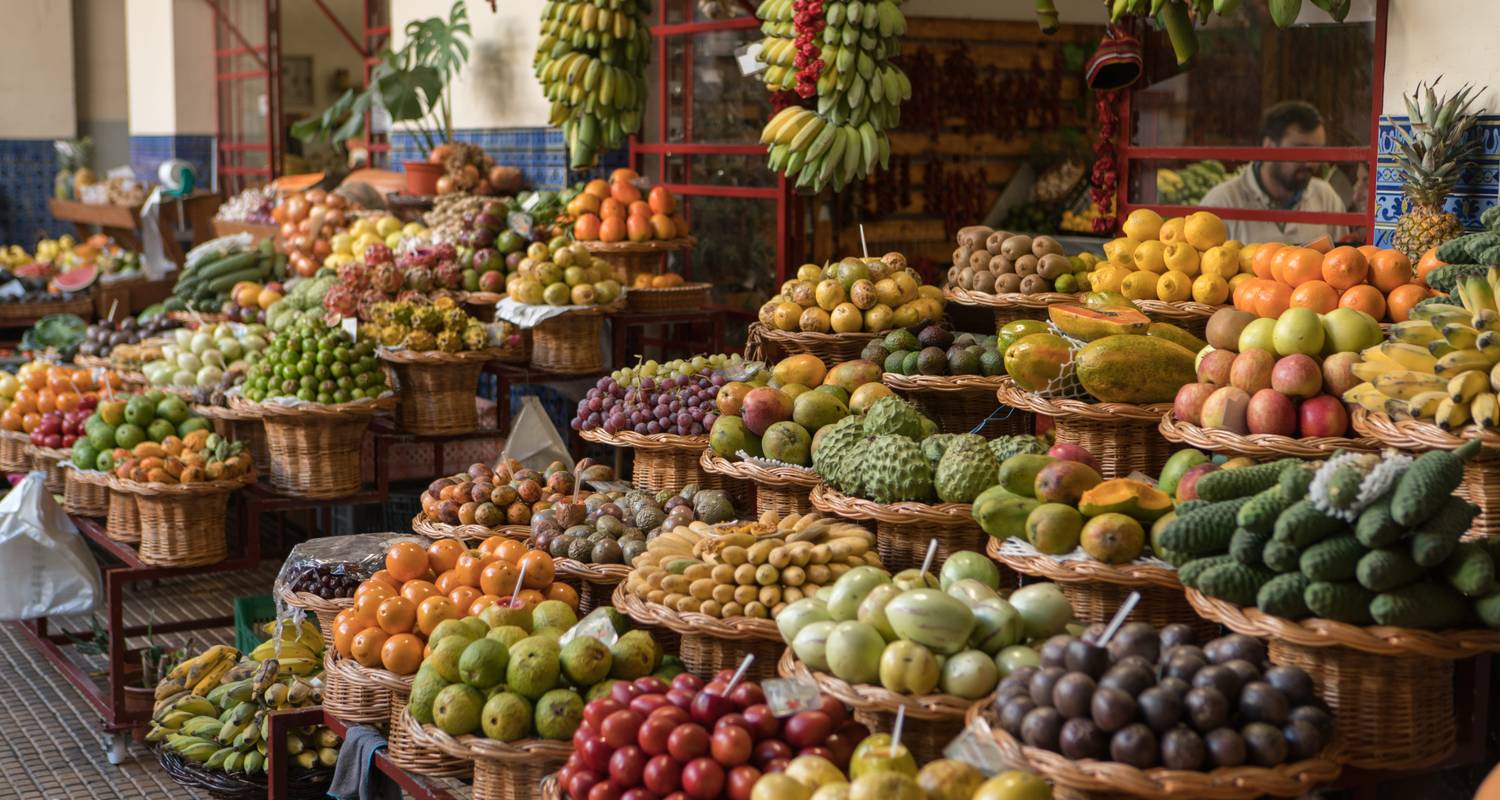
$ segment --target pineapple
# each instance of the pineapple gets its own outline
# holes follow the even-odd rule
[[[1411,205],[1399,220],[1394,232],[1393,246],[1415,262],[1431,248],[1463,234],[1462,225],[1454,214],[1442,212],[1443,203],[1457,181],[1464,162],[1478,154],[1479,144],[1467,135],[1484,109],[1470,110],[1478,92],[1468,83],[1453,95],[1436,96],[1433,86],[1419,84],[1414,94],[1405,97],[1411,128],[1395,127],[1397,150],[1395,160],[1405,174],[1402,191]]]

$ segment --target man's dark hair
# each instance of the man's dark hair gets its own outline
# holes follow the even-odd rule
[[[1262,113],[1261,132],[1263,137],[1279,142],[1289,128],[1294,127],[1303,131],[1312,131],[1323,125],[1323,120],[1319,111],[1310,103],[1300,100],[1287,100],[1275,104]]]

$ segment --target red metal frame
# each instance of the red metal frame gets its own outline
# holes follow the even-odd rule
[[[1132,92],[1121,92],[1120,106],[1123,134],[1117,148],[1119,163],[1116,219],[1123,221],[1134,208],[1148,208],[1168,216],[1175,216],[1211,208],[1220,217],[1237,220],[1323,224],[1366,228],[1368,236],[1373,239],[1376,201],[1376,167],[1379,151],[1379,126],[1382,115],[1384,73],[1386,58],[1389,0],[1377,0],[1375,25],[1370,133],[1368,146],[1286,148],[1185,146],[1181,147],[1135,146],[1130,142]],[[1173,205],[1156,203],[1133,203],[1129,201],[1130,171],[1131,161],[1177,159],[1190,160],[1213,159],[1236,161],[1264,160],[1271,161],[1363,161],[1369,166],[1366,212],[1302,212]]]
[[[749,187],[688,183],[668,183],[667,178],[667,158],[681,157],[690,175],[692,157],[696,155],[764,155],[766,147],[759,144],[717,144],[694,141],[693,112],[694,79],[693,68],[693,36],[711,32],[758,29],[760,22],[753,15],[721,20],[668,23],[669,0],[659,3],[657,23],[649,28],[656,44],[656,96],[658,100],[657,134],[663,141],[643,142],[638,135],[632,135],[629,142],[630,165],[637,166],[641,155],[659,155],[656,183],[665,186],[676,195],[774,201],[776,205],[776,267],[779,283],[789,272],[789,231],[791,226],[790,185],[778,174],[775,186]],[[667,142],[671,96],[668,90],[671,77],[668,61],[668,39],[675,36],[684,37],[682,70],[683,142]],[[693,19],[695,6],[693,0],[677,0],[682,19]],[[747,316],[738,309],[712,307],[723,313]],[[686,254],[686,273],[691,280],[691,254]],[[685,212],[691,226],[692,218],[690,205]]]

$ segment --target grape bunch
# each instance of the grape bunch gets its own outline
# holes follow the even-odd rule
[[[291,582],[290,589],[294,592],[303,592],[313,594],[326,600],[353,597],[356,589],[366,575],[362,575],[359,565],[349,562],[335,562],[318,564],[302,572]]]
[[[640,376],[633,387],[622,384],[612,376],[605,377],[581,399],[571,426],[576,431],[601,429],[610,434],[626,431],[647,434],[704,435],[717,419],[715,396],[727,379],[722,372],[714,371],[678,377],[657,378]]]
[[[628,388],[637,387],[641,378],[663,379],[668,378],[680,378],[698,375],[707,370],[722,371],[725,367],[738,366],[744,362],[743,355],[737,353],[729,355],[721,354],[700,355],[687,359],[676,359],[659,363],[654,360],[645,360],[633,366],[623,367],[612,372],[610,377],[617,383]]]
[[[364,398],[375,398],[387,391],[386,377],[375,355],[375,344],[368,339],[355,340],[341,328],[330,326],[317,319],[302,318],[275,335],[265,351],[265,358],[250,367],[243,387],[244,397],[255,402],[274,397],[295,397],[300,400],[325,404],[343,403]]]

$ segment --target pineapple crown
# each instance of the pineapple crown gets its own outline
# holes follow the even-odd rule
[[[1440,76],[1430,85],[1421,82],[1411,95],[1403,95],[1410,126],[1393,125],[1396,147],[1395,160],[1406,175],[1402,191],[1415,203],[1439,205],[1457,182],[1463,161],[1472,159],[1479,152],[1479,143],[1467,135],[1485,108],[1470,109],[1484,89],[1466,83],[1456,94],[1436,95],[1435,88],[1441,80]]]

